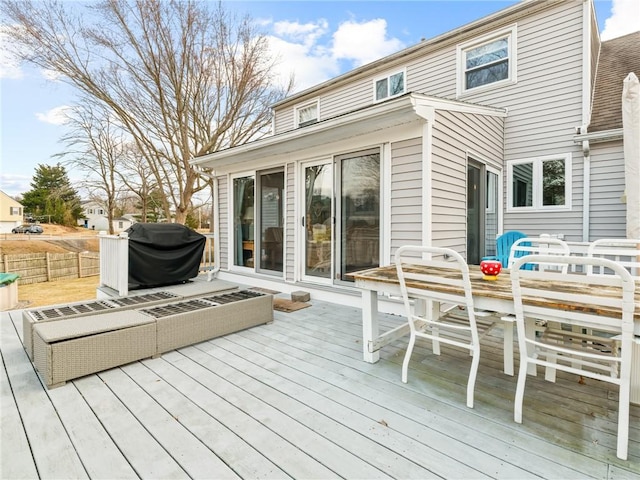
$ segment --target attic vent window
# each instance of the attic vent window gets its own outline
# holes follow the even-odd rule
[[[474,42],[458,46],[458,94],[479,90],[483,87],[497,86],[507,83],[515,83],[515,55],[515,43],[516,29],[513,27],[490,36],[484,37]]]
[[[403,70],[384,77],[376,79],[374,83],[375,87],[375,100],[378,101],[405,93],[405,75]]]
[[[296,107],[296,119],[297,127],[301,127],[313,124],[319,122],[319,103],[317,100],[312,102]]]

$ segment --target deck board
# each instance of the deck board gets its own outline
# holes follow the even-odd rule
[[[21,344],[22,319],[19,311],[1,313],[2,462],[0,478],[502,478],[584,478],[619,479],[640,478],[640,406],[631,406],[629,460],[624,462],[614,456],[617,425],[617,389],[602,382],[578,383],[574,377],[559,374],[557,384],[549,384],[540,377],[527,379],[523,425],[513,423],[513,400],[516,378],[502,374],[502,348],[500,328],[483,340],[473,410],[465,407],[465,388],[470,360],[467,352],[446,348],[439,357],[432,354],[428,343],[418,344],[411,361],[408,384],[400,382],[400,369],[408,338],[401,338],[382,349],[380,362],[371,365],[362,360],[361,310],[312,300],[312,306],[292,313],[275,312],[274,322],[86,377],[52,390],[45,390]],[[402,316],[384,315],[379,324],[386,329],[405,321]]]

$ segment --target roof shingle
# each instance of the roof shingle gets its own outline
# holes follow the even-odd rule
[[[621,101],[623,85],[623,81],[631,71],[640,76],[640,30],[602,43],[594,91],[593,107],[589,132],[594,132],[622,128],[622,122]]]

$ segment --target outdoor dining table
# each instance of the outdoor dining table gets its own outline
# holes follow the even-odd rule
[[[381,348],[409,333],[409,325],[406,323],[380,334],[378,315],[379,294],[402,297],[395,264],[352,273],[355,284],[362,292],[363,352],[365,362],[374,363],[379,360],[379,352]],[[511,280],[508,268],[503,270],[496,280],[485,280],[479,266],[469,265],[470,278],[475,308],[504,315],[515,314]],[[635,339],[631,377],[631,403],[640,404],[640,285],[636,281],[635,308]],[[558,280],[553,283],[559,289],[571,290],[572,284],[563,281],[560,274]],[[571,305],[555,305],[559,309],[592,308],[588,305],[581,306]],[[451,272],[433,267],[418,267],[428,269],[430,274],[436,274],[441,270],[445,276]],[[425,284],[419,286],[427,292],[432,286]],[[437,309],[438,305],[434,302],[433,309]],[[427,308],[423,304],[416,308]]]

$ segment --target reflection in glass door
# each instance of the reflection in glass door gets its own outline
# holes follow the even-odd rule
[[[332,236],[333,218],[332,213],[333,183],[332,164],[327,163],[305,167],[305,215],[304,219],[305,241],[305,250],[304,271],[305,275],[330,279],[332,267]]]
[[[467,264],[479,264],[482,257],[496,254],[496,240],[499,223],[499,178],[498,174],[488,170],[485,165],[470,160],[467,167]]]
[[[356,153],[337,157],[336,164],[339,175],[337,183],[339,190],[338,197],[340,204],[337,210],[340,211],[336,245],[339,260],[337,280],[350,281],[346,274],[360,270],[379,266],[380,252],[379,246],[380,228],[380,158],[379,149],[369,151]]]
[[[483,217],[480,212],[484,212],[483,182],[481,182],[481,166],[469,162],[467,168],[467,263],[478,265],[482,256],[481,247],[481,239],[483,239]]]
[[[258,188],[257,207],[260,213],[258,220],[260,235],[257,248],[261,255],[256,255],[257,269],[261,271],[283,272],[283,243],[284,205],[284,170],[263,172],[258,173]]]

